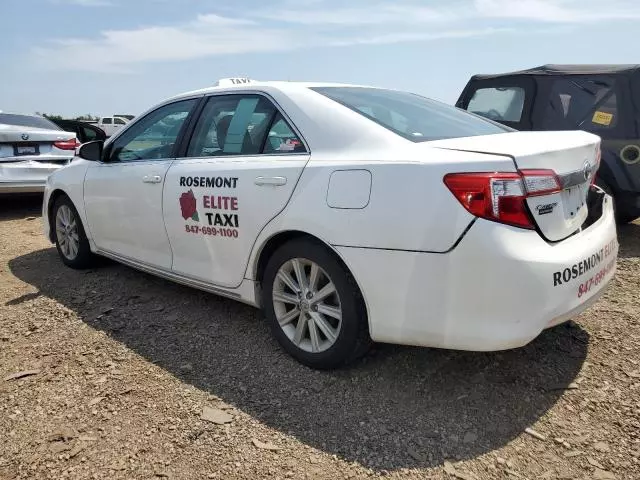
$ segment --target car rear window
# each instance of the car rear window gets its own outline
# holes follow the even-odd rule
[[[481,88],[475,91],[468,105],[467,110],[499,122],[520,122],[524,108],[525,94],[524,88],[518,87],[495,87]]]
[[[351,109],[403,137],[414,142],[504,133],[512,129],[495,123],[452,106],[411,93],[398,91],[363,87],[312,87],[313,90]]]
[[[62,130],[60,127],[43,117],[14,114],[4,114],[0,113],[0,124],[4,124],[27,127],[58,130]]]

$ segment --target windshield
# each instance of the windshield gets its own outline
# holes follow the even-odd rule
[[[413,94],[404,92],[362,87],[314,87],[313,90],[357,112],[388,129],[409,140],[416,142],[453,138],[505,133],[512,130],[508,128],[454,107]]]
[[[36,116],[13,114],[6,114],[0,113],[0,124],[4,124],[45,129],[62,130],[57,125],[45,118]]]

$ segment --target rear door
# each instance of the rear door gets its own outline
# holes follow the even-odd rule
[[[530,77],[499,77],[492,79],[471,80],[465,88],[456,104],[457,107],[493,120],[518,130],[531,130],[531,112],[536,90],[536,84],[534,79]]]
[[[173,251],[173,271],[178,274],[225,287],[237,287],[242,282],[251,250],[259,233],[268,222],[284,209],[309,158],[308,150],[292,124],[267,96],[260,94],[234,94],[209,97],[196,124],[184,158],[177,159],[168,171],[164,190],[163,207],[166,228]]]

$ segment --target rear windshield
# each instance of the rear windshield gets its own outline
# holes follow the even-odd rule
[[[412,93],[364,87],[314,87],[313,90],[351,109],[403,137],[414,142],[504,133],[512,130],[508,128],[454,107],[422,97]]]
[[[14,114],[6,114],[0,113],[0,124],[4,124],[45,129],[62,130],[57,125],[43,117]]]

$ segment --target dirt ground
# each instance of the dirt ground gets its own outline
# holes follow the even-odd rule
[[[324,373],[308,370],[280,351],[256,309],[181,286],[111,263],[84,273],[65,268],[41,233],[40,198],[15,200],[0,199],[0,479],[154,479],[342,479],[374,477],[452,479],[640,479],[640,224],[619,229],[621,248],[617,277],[603,299],[573,322],[553,328],[522,349],[488,354],[383,346],[349,369]]]

